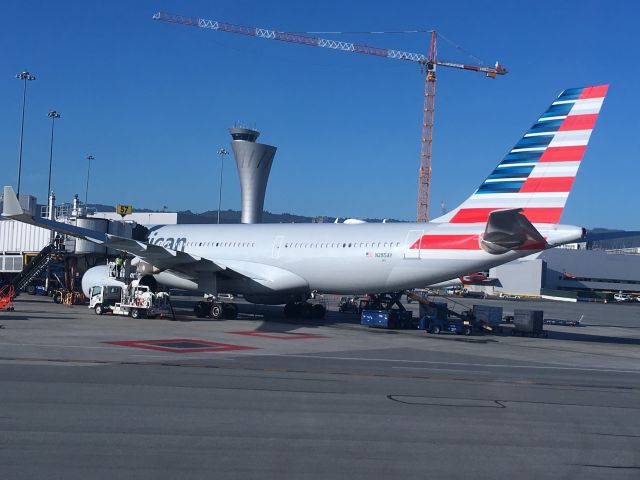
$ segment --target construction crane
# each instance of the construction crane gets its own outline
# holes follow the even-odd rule
[[[154,20],[201,28],[233,33],[267,39],[354,53],[363,54],[418,63],[426,71],[419,176],[417,211],[417,222],[428,222],[428,215],[430,195],[432,144],[432,136],[434,121],[436,85],[436,66],[452,68],[484,73],[489,78],[494,78],[498,75],[505,75],[508,71],[496,61],[495,66],[469,65],[444,61],[437,59],[437,41],[438,35],[435,29],[431,31],[429,51],[427,56],[420,54],[348,42],[325,39],[296,33],[276,31],[262,28],[237,25],[211,20],[159,12],[153,15]]]

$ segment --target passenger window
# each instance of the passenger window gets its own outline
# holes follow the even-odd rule
[[[348,245],[350,249],[352,247],[352,243],[350,243]]]

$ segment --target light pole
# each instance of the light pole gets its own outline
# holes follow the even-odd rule
[[[230,153],[224,148],[222,148],[217,151],[218,156],[219,154],[221,158],[220,180],[219,183],[219,200],[217,218],[217,223],[220,224],[221,199],[222,195],[223,168],[224,166],[224,157]]]
[[[87,178],[86,182],[85,203],[85,214],[86,212],[88,196],[89,183],[90,173],[90,169],[91,161],[94,160],[94,156],[90,154],[86,156],[88,163]]]
[[[53,110],[48,112],[47,116],[52,119],[51,128],[50,150],[49,167],[48,182],[47,195],[47,199],[51,194],[51,186],[52,164],[52,158],[54,138],[54,128],[56,119],[61,118],[60,114],[57,111]]]
[[[57,111],[53,110],[48,112],[47,116],[52,119],[51,130],[50,150],[49,167],[48,180],[47,197],[48,213],[47,217],[50,221],[55,219],[54,210],[55,198],[51,189],[52,159],[54,136],[54,132],[55,120],[61,116]],[[50,264],[47,264],[45,283],[45,291],[49,292],[50,274]],[[52,230],[50,233],[50,243],[53,243],[56,233]],[[55,248],[59,248],[58,244]]]
[[[23,144],[24,122],[25,117],[26,97],[27,85],[28,81],[32,81],[36,79],[36,77],[28,72],[24,71],[16,75],[16,78],[24,81],[23,92],[22,112],[21,117],[21,130],[20,134],[19,155],[18,177],[17,180],[17,196],[19,199],[21,180],[21,170],[22,164]]]

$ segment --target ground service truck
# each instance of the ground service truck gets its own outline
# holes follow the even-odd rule
[[[91,288],[90,295],[89,308],[93,309],[96,314],[100,315],[109,312],[115,315],[123,315],[130,316],[134,318],[156,318],[157,316],[164,315],[173,317],[173,310],[171,306],[169,294],[165,292],[153,293],[147,285],[140,285],[125,287],[106,285],[98,285]]]

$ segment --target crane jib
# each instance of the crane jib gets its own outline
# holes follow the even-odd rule
[[[261,38],[300,44],[350,52],[389,58],[407,60],[418,62],[426,62],[426,57],[420,54],[389,49],[367,45],[308,36],[294,33],[282,32],[255,27],[246,27],[209,20],[200,19],[196,21],[198,27],[252,36]],[[195,23],[189,22],[190,26]]]
[[[156,20],[232,33],[311,46],[326,48],[393,59],[406,60],[422,63],[426,63],[426,57],[421,54],[390,49],[362,44],[332,40],[286,32],[281,32],[262,28],[237,25],[206,19],[199,19],[185,16],[168,14],[159,11],[152,17]]]
[[[207,19],[199,19],[159,12],[153,15],[153,19],[178,24],[257,37],[266,39],[368,55],[377,57],[412,61],[426,67],[422,138],[420,156],[417,211],[417,222],[428,222],[430,193],[432,132],[434,121],[435,101],[435,87],[436,83],[435,66],[485,73],[487,78],[494,78],[507,73],[507,69],[497,62],[494,66],[468,65],[443,61],[436,58],[436,44],[438,35],[435,30],[431,30],[431,37],[428,56],[420,54],[389,49],[367,45],[326,39],[288,32],[283,32],[260,28],[229,24]]]
[[[268,29],[230,24],[212,20],[158,12],[153,15],[153,19],[173,23],[262,38],[330,49],[394,59],[407,60],[423,64],[428,62],[427,56],[421,54],[367,45],[308,36],[295,33],[277,31]],[[496,67],[473,66],[442,61],[435,61],[436,65],[492,74],[504,74],[508,72],[496,63]]]

